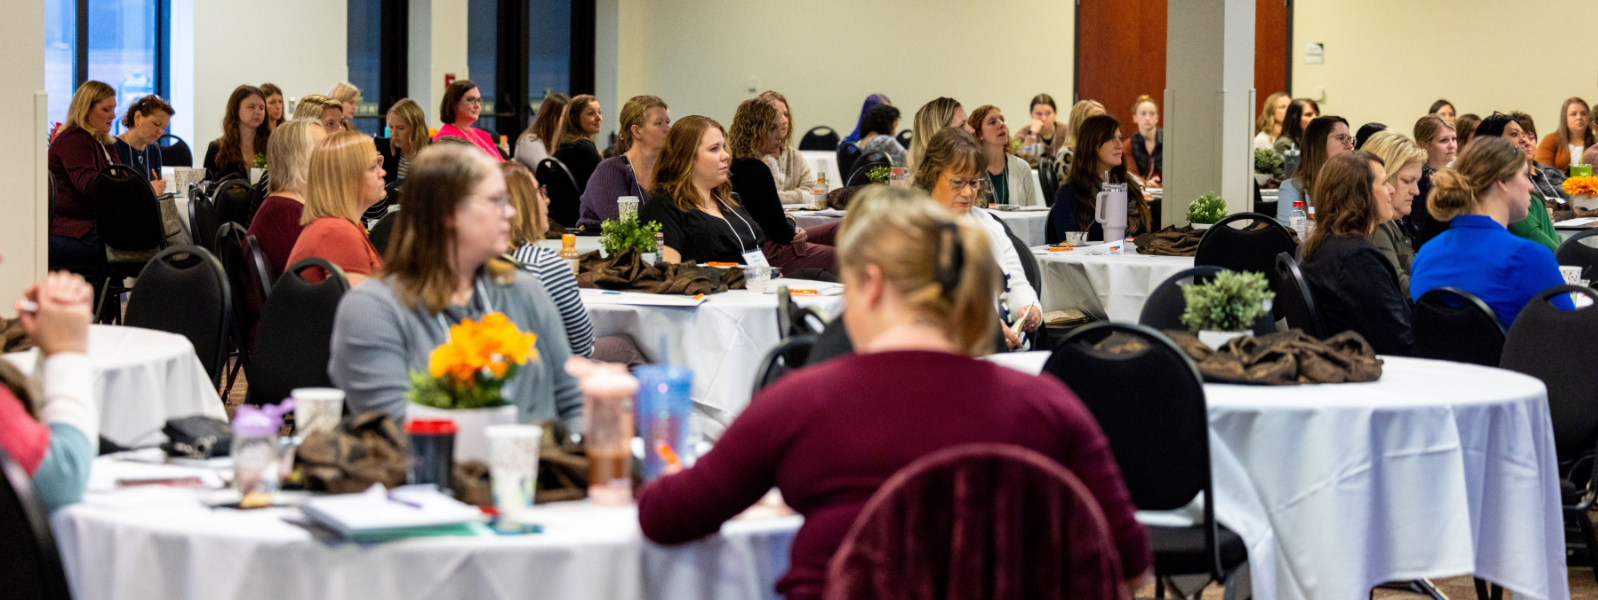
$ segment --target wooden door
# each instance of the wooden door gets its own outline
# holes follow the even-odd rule
[[[1255,65],[1256,115],[1260,114],[1265,100],[1271,94],[1288,90],[1288,51],[1289,25],[1287,0],[1256,0],[1256,50]]]

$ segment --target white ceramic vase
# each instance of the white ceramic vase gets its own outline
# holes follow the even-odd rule
[[[1571,197],[1571,203],[1574,208],[1585,210],[1598,210],[1598,196],[1590,195],[1576,195]]]
[[[1212,349],[1218,350],[1222,346],[1232,339],[1249,335],[1249,331],[1240,331],[1234,332],[1210,330],[1201,330],[1198,336],[1201,342]]]
[[[490,458],[489,443],[484,430],[491,425],[508,425],[517,423],[518,409],[513,405],[489,408],[473,409],[443,409],[411,403],[407,405],[407,421],[414,419],[448,419],[454,421],[458,430],[456,434],[454,448],[454,461],[458,463],[474,460],[487,464]]]

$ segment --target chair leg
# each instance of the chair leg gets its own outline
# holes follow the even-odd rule
[[[1594,526],[1588,514],[1584,511],[1572,516],[1577,523],[1578,528],[1582,533],[1589,565],[1593,568],[1595,580],[1598,580],[1598,536],[1595,536]]]
[[[1157,576],[1155,578],[1155,598],[1160,599],[1165,598],[1164,579]]]
[[[1243,591],[1244,578],[1249,574],[1249,564],[1245,562],[1225,575],[1222,583],[1224,587],[1223,594],[1223,600],[1237,600],[1241,598],[1252,598],[1252,583],[1251,578],[1247,578],[1248,590]]]
[[[1480,578],[1473,578],[1476,593],[1478,600],[1502,600],[1504,588]]]

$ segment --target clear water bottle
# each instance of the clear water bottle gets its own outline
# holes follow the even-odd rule
[[[1299,236],[1300,240],[1306,239],[1307,235],[1306,227],[1307,215],[1304,209],[1304,203],[1301,199],[1293,201],[1292,209],[1289,216],[1289,227]]]
[[[1301,239],[1307,240],[1310,235],[1312,235],[1316,226],[1315,217],[1315,209],[1312,205],[1308,210],[1308,217],[1304,224],[1304,231]]]
[[[232,422],[233,439],[230,452],[234,467],[234,488],[241,494],[241,507],[270,506],[273,494],[278,490],[283,473],[280,453],[279,432],[282,427],[282,414],[293,410],[294,402],[291,398],[277,405],[267,405],[259,408],[246,404],[239,407]]]

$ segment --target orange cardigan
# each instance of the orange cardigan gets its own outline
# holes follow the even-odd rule
[[[1560,143],[1557,132],[1546,135],[1538,145],[1535,152],[1535,160],[1539,163],[1553,167],[1561,171],[1567,171],[1572,161],[1568,145]]]

